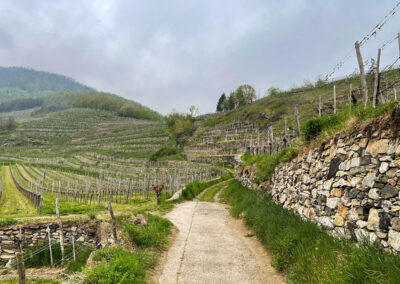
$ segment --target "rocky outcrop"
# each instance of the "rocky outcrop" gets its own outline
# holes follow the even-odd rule
[[[388,127],[377,127],[370,125],[362,129],[357,129],[352,133],[342,133],[317,148],[300,155],[290,162],[279,165],[276,169],[270,185],[267,189],[271,194],[274,201],[295,212],[304,218],[311,220],[335,235],[348,237],[361,242],[364,238],[372,242],[377,242],[386,248],[400,251],[400,137],[395,129]],[[253,173],[243,170],[237,176],[242,183],[249,187],[254,187]]]

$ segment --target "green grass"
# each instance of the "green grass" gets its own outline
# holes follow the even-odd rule
[[[79,253],[77,256],[75,261],[73,260],[69,261],[67,264],[65,272],[69,274],[82,271],[86,265],[88,259],[93,250],[94,249],[88,248],[86,248],[79,252]]]
[[[222,182],[213,186],[206,190],[206,192],[201,196],[200,201],[210,202],[214,202],[215,195],[225,186],[226,186],[227,182],[231,181],[230,180],[226,180],[228,181]]]
[[[97,202],[92,200],[92,205],[81,203],[76,202],[68,201],[64,199],[60,199],[60,215],[76,214],[93,213],[105,210],[107,210],[106,206],[94,204]],[[51,195],[46,193],[43,198],[42,213],[43,214],[53,215],[55,213],[56,196]]]
[[[279,163],[289,161],[297,155],[297,146],[293,146],[284,149],[277,153],[273,155],[264,154],[262,155],[251,155],[246,153],[242,157],[242,167],[251,166],[255,166],[256,170],[256,182],[259,183],[270,179],[272,176],[276,167]]]
[[[86,283],[114,284],[149,283],[147,277],[147,273],[150,269],[154,268],[157,263],[157,256],[153,253],[142,251],[131,252],[121,247],[117,246],[115,247],[110,247],[97,251],[94,256],[94,261],[101,261],[100,265],[93,266],[85,269],[86,279]]]
[[[17,221],[14,219],[10,218],[6,218],[4,219],[0,219],[0,227],[4,227],[13,225],[17,224]]]
[[[232,176],[232,175],[233,174],[229,173],[217,179],[203,182],[197,181],[195,181],[186,185],[185,189],[183,190],[180,199],[183,200],[192,200],[204,190],[209,187],[227,180],[233,177]]]
[[[168,241],[168,237],[171,232],[172,223],[169,220],[150,214],[146,216],[147,222],[143,227],[138,227],[137,225],[128,223],[123,227],[130,237],[130,241],[140,248],[153,248],[161,250],[166,248]]]
[[[287,282],[292,283],[399,283],[400,267],[400,255],[387,253],[377,246],[366,244],[358,245],[348,240],[343,240],[334,238],[314,224],[301,218],[293,213],[288,211],[281,206],[273,202],[267,193],[248,189],[242,186],[238,181],[234,180],[229,185],[220,195],[221,200],[231,205],[231,214],[236,218],[243,214],[245,223],[254,233],[264,246],[273,256],[273,266],[287,275]]]
[[[0,216],[3,218],[11,218],[23,216],[34,216],[38,214],[37,210],[32,204],[16,187],[12,179],[11,174],[8,167],[4,167],[4,172],[3,170],[4,178],[4,185],[3,192],[2,196],[0,200]]]

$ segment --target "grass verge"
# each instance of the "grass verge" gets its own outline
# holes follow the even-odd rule
[[[231,205],[231,214],[236,218],[243,214],[245,224],[251,229],[264,246],[273,256],[273,264],[278,270],[287,274],[287,281],[293,283],[399,283],[400,267],[400,255],[387,253],[377,246],[368,244],[362,244],[358,245],[348,240],[340,240],[331,236],[314,224],[303,220],[298,216],[273,202],[267,193],[251,190],[242,186],[238,181],[234,180],[228,186],[220,195],[221,200]]]
[[[185,189],[183,190],[181,195],[180,200],[192,200],[204,190],[209,187],[227,180],[231,178],[232,178],[232,173],[229,173],[224,175],[217,179],[206,181],[205,182],[195,181],[186,185]]]
[[[228,181],[222,182],[211,187],[201,196],[200,201],[210,202],[214,202],[215,195],[225,186],[226,186],[227,182],[231,181],[230,180],[226,180]]]

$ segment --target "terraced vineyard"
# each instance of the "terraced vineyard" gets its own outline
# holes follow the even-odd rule
[[[7,184],[12,183],[30,202],[37,210],[36,214],[52,214],[54,210],[55,198],[60,198],[64,207],[71,210],[64,211],[80,213],[91,210],[105,210],[105,203],[109,201],[120,204],[134,204],[139,200],[149,200],[154,199],[153,185],[164,184],[166,188],[165,193],[168,198],[188,183],[195,180],[204,180],[212,178],[220,173],[219,169],[208,164],[183,161],[167,161],[151,162],[148,158],[156,151],[167,144],[166,126],[161,122],[154,122],[116,116],[110,112],[84,109],[70,109],[38,118],[31,118],[21,122],[12,134],[4,133],[0,135],[0,158],[3,164],[10,165],[4,167]]]

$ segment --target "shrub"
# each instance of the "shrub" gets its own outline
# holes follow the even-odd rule
[[[162,157],[175,155],[179,153],[178,149],[174,147],[162,147],[157,151],[152,154],[151,155],[149,158],[150,161],[156,161],[160,159]]]
[[[265,155],[254,155],[244,154],[242,157],[243,167],[247,166],[252,165],[256,167],[256,182],[259,183],[270,179],[274,172],[276,167],[279,163],[288,161],[292,159],[296,156],[298,151],[294,145],[293,147],[288,147],[273,155],[263,154]]]
[[[116,247],[110,247],[97,251],[94,256],[94,261],[102,261],[99,265],[94,266],[84,269],[86,276],[86,282],[90,283],[109,284],[116,283],[120,284],[141,283],[147,283],[146,278],[146,271],[149,269],[154,267],[156,263],[156,259],[154,254],[138,251],[134,253],[128,251],[118,246]]]
[[[86,248],[79,252],[77,256],[75,261],[73,260],[69,261],[67,265],[66,272],[69,273],[78,272],[82,271],[85,266],[86,266],[87,260],[92,252],[94,250],[90,248]]]
[[[168,220],[154,215],[149,214],[147,217],[147,224],[140,228],[134,224],[125,224],[125,230],[128,234],[132,242],[137,246],[141,248],[152,248],[161,249],[165,248],[168,243],[168,237],[171,232],[172,223]]]

